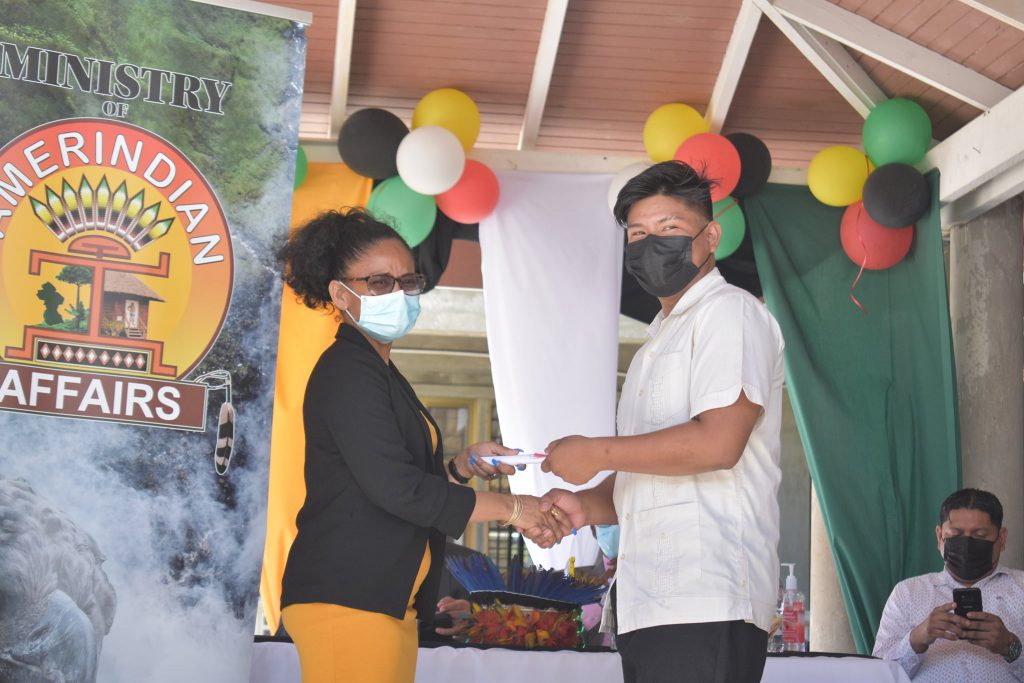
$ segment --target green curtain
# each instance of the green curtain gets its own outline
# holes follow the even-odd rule
[[[886,271],[865,271],[853,293],[866,309],[865,315],[850,299],[850,288],[859,270],[842,251],[838,232],[843,209],[822,205],[802,186],[770,185],[743,204],[752,238],[757,266],[768,307],[778,320],[784,336],[787,385],[831,544],[855,643],[862,654],[871,652],[881,612],[893,585],[905,577],[937,570],[941,565],[933,533],[942,499],[960,486],[961,477],[957,405],[947,290],[937,202],[917,225],[913,247],[903,262]],[[929,176],[933,197],[938,197],[937,174]]]

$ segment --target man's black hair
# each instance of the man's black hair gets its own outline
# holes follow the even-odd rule
[[[653,165],[628,181],[620,191],[613,212],[616,220],[620,226],[626,227],[629,212],[637,202],[652,196],[664,195],[678,198],[705,220],[710,221],[713,216],[711,189],[715,183],[690,166],[682,162],[672,160]]]
[[[940,508],[940,525],[949,520],[950,511],[964,509],[977,510],[987,513],[997,529],[1002,528],[1003,514],[1003,508],[998,498],[993,493],[973,488],[965,488],[955,492],[945,499]]]

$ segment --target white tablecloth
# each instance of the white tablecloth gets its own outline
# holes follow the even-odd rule
[[[459,683],[484,680],[488,683],[545,683],[551,681],[562,683],[623,683],[618,654],[613,652],[529,652],[500,649],[487,649],[439,647],[420,649],[417,664],[416,683]],[[762,683],[909,683],[906,673],[894,662],[855,657],[768,657]],[[300,683],[300,670],[294,646],[289,643],[266,642],[255,644],[250,683]]]

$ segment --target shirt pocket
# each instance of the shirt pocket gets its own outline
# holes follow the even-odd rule
[[[634,513],[635,548],[634,557],[636,572],[651,593],[660,597],[679,595],[687,592],[687,587],[701,577],[701,548],[699,524],[699,505],[695,502],[688,502]]]
[[[684,351],[678,351],[659,356],[653,361],[646,391],[645,422],[658,426],[670,426],[687,421],[689,408],[688,354]]]

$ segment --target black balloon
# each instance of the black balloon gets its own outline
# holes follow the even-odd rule
[[[725,136],[735,147],[740,157],[741,165],[741,175],[736,187],[730,195],[737,197],[744,197],[749,196],[761,190],[767,182],[772,169],[772,160],[770,152],[765,143],[756,136],[746,133],[732,133]]]
[[[931,198],[928,182],[920,172],[911,166],[903,163],[892,163],[878,167],[869,176],[863,188],[863,205],[868,214],[875,222],[890,228],[901,228],[915,224],[929,209]]]
[[[459,224],[438,210],[433,228],[424,240],[413,249],[416,272],[423,274],[426,278],[424,293],[431,291],[438,284],[446,269],[450,259],[455,229]]]
[[[383,179],[398,175],[396,156],[399,144],[409,131],[408,127],[393,113],[379,108],[369,108],[357,111],[347,118],[340,131],[338,141],[338,150],[343,161],[347,166],[360,175],[375,179]]]

